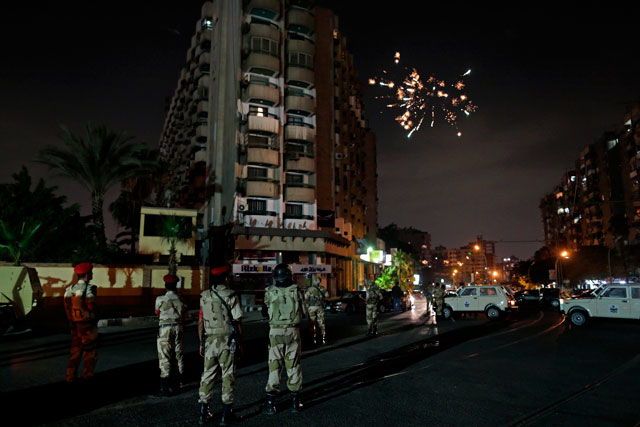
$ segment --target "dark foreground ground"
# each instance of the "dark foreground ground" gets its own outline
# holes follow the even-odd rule
[[[640,326],[636,323],[594,322],[583,328],[569,328],[559,313],[526,308],[506,319],[491,323],[483,316],[436,322],[425,315],[423,303],[410,312],[381,316],[381,336],[366,339],[364,315],[327,314],[329,345],[314,347],[303,329],[304,412],[292,414],[289,392],[283,392],[278,400],[279,413],[269,417],[260,412],[267,375],[266,324],[257,313],[247,316],[245,355],[239,366],[235,407],[243,426],[321,426],[344,425],[372,426],[477,425],[555,425],[640,426]],[[0,342],[1,401],[19,425],[110,426],[132,425],[167,426],[197,425],[198,415],[197,388],[203,360],[196,353],[197,338],[194,325],[188,327],[186,340],[188,385],[170,398],[156,397],[158,371],[154,327],[144,323],[134,326],[101,328],[100,358],[95,385],[70,389],[63,381],[69,339],[65,335],[9,337]],[[221,408],[218,383],[213,407],[217,414],[211,425],[218,425]]]

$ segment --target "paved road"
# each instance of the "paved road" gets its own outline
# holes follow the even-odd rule
[[[235,406],[245,426],[416,425],[636,425],[640,420],[639,386],[640,370],[640,324],[599,322],[583,328],[568,328],[558,313],[532,310],[499,322],[488,322],[483,316],[435,323],[423,316],[424,307],[419,305],[410,313],[383,316],[381,324],[382,335],[371,340],[362,336],[366,328],[362,315],[328,315],[330,345],[318,349],[305,341],[303,360],[305,410],[299,414],[291,414],[289,393],[283,393],[279,401],[280,412],[271,418],[260,413],[266,379],[266,324],[258,320],[247,324],[247,354],[239,371]],[[79,425],[192,425],[197,422],[197,380],[202,361],[195,353],[195,332],[189,335],[187,360],[191,367],[188,388],[169,398],[156,398],[153,394],[157,386],[157,368],[153,329],[142,329],[105,331],[96,387],[77,397],[61,383],[67,346],[51,337],[49,344],[27,340],[0,343],[0,372],[4,390],[15,390],[0,397],[22,415],[22,424]],[[15,380],[6,388],[7,370]],[[47,365],[49,370],[46,382],[40,378]],[[50,344],[50,353],[39,353]],[[217,401],[214,409],[219,413],[221,405]],[[17,378],[39,377],[28,381]]]

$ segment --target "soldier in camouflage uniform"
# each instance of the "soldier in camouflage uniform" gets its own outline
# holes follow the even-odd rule
[[[286,368],[288,377],[287,384],[288,388],[293,394],[293,411],[298,412],[303,408],[299,395],[302,385],[301,356],[301,344],[299,326],[302,319],[307,313],[304,297],[293,280],[291,268],[286,264],[278,264],[273,272],[274,284],[266,288],[264,302],[267,307],[270,327],[269,338],[269,351],[268,362],[269,374],[266,389],[267,401],[263,411],[267,414],[272,415],[276,413],[275,398],[280,390],[280,381],[282,369]]]
[[[304,296],[308,308],[309,318],[314,344],[317,344],[317,329],[320,329],[321,335],[321,343],[326,345],[326,331],[324,317],[325,301],[329,296],[327,289],[321,286],[320,285],[320,278],[317,276],[312,276],[308,279],[310,280],[310,285],[306,290]]]
[[[238,296],[229,287],[229,281],[230,265],[225,265],[211,269],[210,289],[202,292],[200,302],[200,310],[198,326],[200,341],[200,355],[205,358],[199,392],[200,414],[200,425],[212,417],[209,406],[213,396],[213,387],[219,369],[221,374],[223,413],[220,425],[228,425],[236,420],[231,408],[234,400],[235,388],[236,351],[236,347],[241,345],[242,330],[240,321],[243,314]]]
[[[70,383],[77,381],[77,371],[82,357],[84,354],[84,363],[82,377],[85,381],[93,379],[95,367],[97,362],[97,346],[98,332],[96,314],[96,304],[97,286],[89,284],[93,276],[92,271],[93,267],[91,263],[82,263],[75,266],[74,271],[78,278],[78,282],[66,288],[64,296],[64,305],[72,336],[70,356],[66,373],[66,381]]]
[[[437,307],[436,316],[438,317],[442,316],[443,312],[445,297],[445,285],[443,284],[439,287],[436,286],[436,288],[434,292],[434,297]]]
[[[378,323],[379,305],[383,298],[382,292],[375,281],[375,279],[370,279],[369,284],[366,290],[366,319],[368,327],[368,331],[366,335],[371,336],[376,336],[377,334]]]
[[[157,345],[160,373],[160,394],[166,396],[171,393],[170,382],[172,359],[174,354],[178,369],[178,386],[182,387],[184,375],[183,341],[184,323],[188,317],[188,312],[187,307],[177,294],[176,289],[179,278],[173,274],[168,274],[163,277],[167,291],[166,294],[156,298],[155,305],[155,312],[159,317],[159,328],[157,340]]]

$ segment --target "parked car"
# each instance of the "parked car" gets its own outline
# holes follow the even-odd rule
[[[351,314],[365,311],[366,302],[365,301],[366,295],[365,291],[348,291],[343,296],[336,300],[331,301],[328,305],[328,309],[333,312],[342,312]]]
[[[507,312],[516,308],[516,301],[510,297],[501,286],[483,286],[468,286],[460,288],[455,295],[446,297],[443,309],[443,315],[446,319],[450,318],[456,313],[479,312],[484,312],[490,320],[494,320],[500,318]]]
[[[514,294],[514,297],[518,305],[529,304],[536,304],[540,303],[541,299],[540,291],[535,289],[530,290],[525,290],[519,291]]]
[[[566,315],[571,324],[578,326],[584,326],[591,318],[628,319],[640,320],[640,283],[633,283],[625,285],[602,285],[587,296],[574,297],[566,299],[560,299],[560,311]]]
[[[541,302],[543,306],[550,307],[554,309],[558,309],[560,305],[561,292],[559,288],[542,288]]]

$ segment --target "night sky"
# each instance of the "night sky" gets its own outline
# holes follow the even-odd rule
[[[377,137],[378,165],[379,225],[413,226],[431,233],[433,246],[461,247],[481,233],[486,239],[512,241],[541,240],[543,233],[538,205],[542,196],[552,190],[565,170],[570,169],[583,147],[620,123],[628,105],[640,98],[637,10],[609,2],[517,2],[508,7],[464,2],[444,2],[436,7],[429,2],[390,2],[388,6],[373,8],[381,2],[343,1],[334,5],[363,82],[391,65],[394,52],[401,51],[403,66],[416,67],[422,75],[432,73],[444,80],[451,80],[471,67],[473,73],[467,78],[468,92],[479,111],[460,121],[461,139],[456,136],[457,131],[442,120],[432,128],[425,126],[409,139],[383,104],[372,97],[384,93],[366,86],[366,114]],[[45,144],[56,143],[61,122],[82,133],[87,122],[103,123],[116,131],[124,131],[156,146],[165,118],[165,100],[173,94],[200,11],[201,1],[145,2],[64,2],[2,6],[0,88],[0,182],[5,182],[25,163],[36,178],[44,176],[72,201],[82,203],[89,214],[88,198],[79,187],[50,175],[45,167],[30,162]],[[542,243],[497,243],[498,254],[529,258]]]

